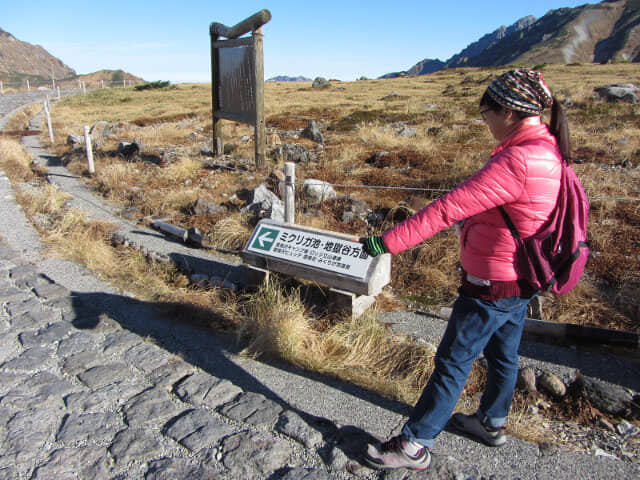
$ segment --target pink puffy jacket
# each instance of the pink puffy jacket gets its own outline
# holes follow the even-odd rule
[[[494,151],[489,161],[476,174],[442,197],[428,205],[413,216],[385,232],[382,237],[389,252],[395,254],[416,245],[441,230],[464,220],[460,234],[462,267],[467,272],[479,278],[488,280],[511,281],[518,279],[514,268],[515,246],[514,240],[497,207],[503,205],[523,238],[532,235],[542,226],[555,206],[560,185],[561,167],[561,155],[555,138],[539,117],[529,117],[520,121],[511,135],[502,141]]]

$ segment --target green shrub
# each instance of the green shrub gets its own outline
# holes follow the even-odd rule
[[[170,83],[169,81],[153,81],[155,82],[150,82],[143,84],[135,86],[134,89],[137,91],[141,91],[151,89],[158,89],[168,87]]]

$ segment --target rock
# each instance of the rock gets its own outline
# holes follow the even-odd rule
[[[125,160],[130,161],[134,159],[141,151],[140,146],[136,143],[120,142],[117,148],[117,151]]]
[[[94,442],[111,442],[115,436],[124,426],[121,418],[118,414],[111,412],[102,413],[72,414],[66,417],[56,437],[56,440],[68,444],[86,442],[90,439]]]
[[[317,143],[323,144],[324,140],[323,136],[320,130],[315,121],[313,121],[301,132],[301,137],[309,139]]]
[[[382,152],[377,152],[365,160],[365,164],[373,165],[379,168],[384,168],[389,166],[391,160],[389,151],[380,151]]]
[[[566,393],[566,386],[562,380],[554,374],[550,372],[544,372],[537,378],[537,384],[543,389],[549,392],[555,397],[563,397]]]
[[[302,145],[294,144],[284,144],[277,147],[271,151],[271,156],[277,159],[280,159],[284,161],[289,161],[297,163],[307,163],[315,158],[315,155]]]
[[[251,212],[262,218],[270,218],[279,221],[284,221],[284,205],[282,201],[262,183],[262,184],[252,191],[252,199],[245,207],[240,210],[243,212]]]
[[[307,198],[312,204],[317,204],[324,201],[337,198],[337,194],[331,185],[327,182],[315,179],[308,179],[304,181],[304,191]]]
[[[616,430],[621,436],[626,437],[634,437],[640,434],[640,429],[636,426],[627,421],[623,421],[616,426]]]
[[[104,143],[105,139],[109,137],[110,133],[110,128],[108,122],[104,121],[98,121],[91,127],[89,133],[90,133],[93,144],[97,146],[101,146]]]
[[[111,461],[105,447],[92,447],[64,448],[53,451],[46,460],[38,466],[31,477],[34,480],[59,479],[82,478],[89,479],[108,478],[112,477],[109,473]]]
[[[234,432],[232,425],[226,423],[216,416],[203,409],[191,410],[171,421],[165,430],[165,434],[192,451],[197,451],[204,447],[210,447],[218,443],[220,439]]]
[[[243,391],[240,388],[227,380],[223,380],[204,373],[197,373],[186,378],[178,383],[175,388],[175,392],[183,401],[188,402],[197,406],[202,406],[214,409],[231,401]]]
[[[417,130],[414,128],[406,126],[402,126],[396,133],[397,136],[409,138],[415,137],[417,134]]]
[[[594,91],[599,98],[611,103],[615,103],[621,101],[635,104],[639,102],[639,98],[637,94],[638,88],[632,84],[612,84],[601,87],[595,88]]]
[[[519,389],[528,392],[537,392],[536,383],[536,373],[534,367],[525,367],[520,369],[518,374],[517,385]]]
[[[244,431],[225,438],[222,442],[222,464],[236,474],[238,478],[275,478],[271,475],[284,465],[289,464],[293,453],[291,449],[284,441],[261,432],[255,432]]]
[[[110,453],[118,464],[125,464],[128,462],[143,459],[150,459],[159,457],[162,452],[162,444],[158,434],[150,430],[144,429],[126,429],[119,432],[115,437],[109,449]]]
[[[296,440],[308,448],[314,448],[320,444],[323,440],[322,433],[311,427],[297,414],[291,411],[285,411],[280,416],[275,428],[278,431]]]
[[[278,419],[280,414],[283,410],[281,406],[275,402],[264,397],[263,395],[252,392],[243,392],[234,400],[223,406],[220,410],[221,414],[236,421],[241,422],[248,423],[255,426],[264,426],[268,428],[272,428]]]
[[[330,83],[326,78],[322,77],[316,77],[313,82],[312,84],[312,88],[325,88],[330,86]]]
[[[160,387],[154,387],[135,396],[124,405],[123,410],[127,424],[134,427],[141,427],[151,423],[160,423],[168,421],[169,419],[178,415],[185,409],[184,405],[179,406],[174,403],[167,391]]]
[[[579,395],[586,399],[595,407],[605,412],[617,415],[625,413],[633,400],[633,394],[623,387],[590,377],[581,376],[575,382],[576,389]]]
[[[67,138],[66,144],[75,147],[84,144],[84,137],[82,137],[78,135],[70,134]]]
[[[226,207],[222,206],[210,201],[203,198],[198,198],[193,208],[195,214],[207,214],[212,215],[218,213],[227,211]]]

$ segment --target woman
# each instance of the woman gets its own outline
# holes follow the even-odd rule
[[[533,235],[549,217],[555,206],[559,190],[562,160],[570,155],[566,117],[538,71],[510,70],[493,80],[480,101],[480,114],[494,137],[499,143],[488,162],[473,176],[408,219],[379,236],[360,239],[364,249],[372,255],[387,253],[396,254],[417,244],[446,227],[456,224],[460,230],[462,282],[447,328],[436,353],[434,371],[401,434],[384,443],[368,446],[364,454],[367,463],[376,468],[397,468],[426,469],[430,462],[430,450],[436,437],[447,424],[468,377],[473,361],[483,352],[488,364],[487,384],[477,412],[472,415],[454,414],[450,421],[457,429],[491,446],[502,446],[506,441],[504,428],[518,374],[518,351],[528,303],[537,293],[525,278],[519,278],[515,268],[516,246],[498,207],[503,207],[523,237]],[[541,122],[542,110],[552,106],[550,127]]]

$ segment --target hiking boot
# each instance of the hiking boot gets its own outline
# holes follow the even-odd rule
[[[493,428],[484,426],[477,414],[467,415],[460,413],[456,413],[451,418],[451,424],[458,430],[465,433],[489,446],[499,447],[506,443],[507,437],[504,431],[504,427]]]
[[[406,468],[414,470],[424,470],[430,465],[431,457],[428,448],[413,442],[409,442],[403,435],[399,435],[386,442],[373,445],[369,444],[364,454],[365,460],[368,465],[377,469],[385,469]],[[413,451],[415,454],[409,453]]]

